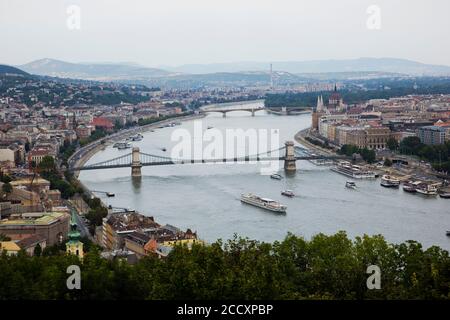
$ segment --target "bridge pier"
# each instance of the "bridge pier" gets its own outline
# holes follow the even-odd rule
[[[224,118],[226,118],[226,112],[222,112],[223,119]]]
[[[255,115],[255,111],[252,107],[251,112],[253,118]]]
[[[132,150],[132,156],[131,175],[133,177],[141,177],[141,169],[142,165],[140,159],[140,149],[136,147],[135,146]]]
[[[286,141],[285,143],[286,149],[285,155],[284,168],[286,172],[295,172],[296,170],[296,159],[294,146],[294,142],[290,141]]]

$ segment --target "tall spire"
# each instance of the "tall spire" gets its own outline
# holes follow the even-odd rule
[[[337,92],[337,84],[335,82],[334,91]]]
[[[68,234],[69,240],[69,241],[76,242],[79,240],[80,236],[80,234],[78,230],[78,226],[76,220],[75,213],[76,215],[75,210],[72,209],[71,215],[70,226],[70,230]]]
[[[68,234],[69,241],[66,244],[66,251],[67,253],[75,255],[81,258],[83,258],[84,255],[83,244],[79,239],[80,239],[80,233],[78,230],[76,215],[76,213],[74,209],[72,209],[71,214],[70,226],[70,230]]]
[[[319,97],[318,95],[317,101],[316,112],[323,112],[324,108],[323,99],[321,95]]]

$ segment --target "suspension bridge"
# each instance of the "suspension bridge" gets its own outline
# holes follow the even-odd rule
[[[333,160],[343,158],[340,156],[329,156],[312,154],[309,150],[295,145],[292,141],[286,141],[284,147],[259,154],[240,157],[213,159],[179,159],[158,155],[149,154],[141,152],[139,148],[133,148],[131,153],[107,160],[78,167],[70,167],[69,170],[73,172],[87,170],[92,170],[109,169],[131,167],[131,175],[134,177],[141,177],[141,167],[146,166],[177,165],[184,164],[215,163],[238,163],[272,161],[284,161],[284,169],[287,171],[296,171],[296,160],[309,160],[328,159]],[[279,154],[284,151],[284,155]]]

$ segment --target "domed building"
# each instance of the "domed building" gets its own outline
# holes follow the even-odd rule
[[[333,93],[331,94],[329,98],[328,109],[331,112],[335,111],[338,112],[344,110],[344,104],[343,100],[341,96],[337,91],[337,86],[335,85]]]

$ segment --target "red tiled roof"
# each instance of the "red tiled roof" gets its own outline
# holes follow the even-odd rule
[[[450,127],[450,121],[446,121],[446,122],[439,123],[435,123],[434,125],[440,127]]]
[[[97,127],[112,128],[114,127],[113,123],[109,120],[105,118],[97,117],[98,118],[94,118],[92,124]]]

